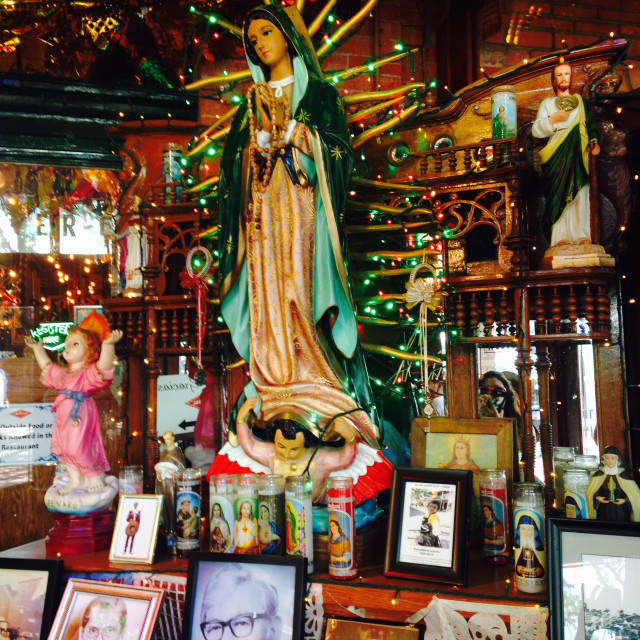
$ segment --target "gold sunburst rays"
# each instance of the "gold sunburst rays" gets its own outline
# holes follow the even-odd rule
[[[250,69],[245,70],[232,73],[202,78],[185,86],[186,90],[193,91],[214,85],[219,85],[223,88],[225,88],[232,83],[247,80],[251,77]]]
[[[336,4],[337,0],[329,0],[318,14],[314,21],[309,25],[308,30],[309,36],[313,37],[320,27],[323,24],[330,12]]]
[[[420,102],[418,102],[406,108],[400,113],[388,119],[382,123],[367,130],[354,139],[352,147],[356,149],[370,139],[384,133],[393,127],[408,119],[416,113],[424,104]]]
[[[345,80],[365,72],[374,70],[382,66],[398,61],[411,54],[415,54],[418,50],[417,48],[395,53],[389,54],[370,62],[338,72],[328,75],[339,80]]]
[[[420,249],[405,251],[378,251],[364,252],[350,251],[350,257],[354,260],[368,260],[377,257],[383,259],[394,259],[400,261],[416,258],[421,258],[425,255],[440,255],[441,251]]]
[[[215,175],[208,178],[202,182],[187,189],[188,193],[196,193],[202,191],[207,188],[216,185],[219,181],[219,175]]]
[[[382,103],[371,106],[347,116],[347,123],[351,124],[367,118],[396,104],[404,99],[405,95],[400,95],[400,96]]]
[[[220,130],[208,135],[202,134],[199,136],[197,144],[185,154],[186,158],[197,156],[207,151],[212,144],[217,141],[226,136],[230,130],[231,126],[230,125]],[[236,110],[232,110],[234,114]]]
[[[368,0],[362,8],[353,16],[348,20],[338,29],[315,51],[320,60],[328,56],[331,51],[336,48],[349,32],[356,29],[377,4],[378,0]]]
[[[403,85],[399,87],[383,91],[362,92],[362,93],[346,95],[341,98],[344,105],[348,105],[368,101],[378,101],[393,98],[399,96],[406,96],[412,93],[419,93],[425,89],[425,84],[416,82]]]
[[[373,210],[391,215],[393,218],[400,217],[409,213],[413,214],[433,216],[433,212],[431,209],[424,207],[398,207],[376,202],[357,201],[352,199],[349,202],[349,208],[352,210],[364,211]]]
[[[424,185],[415,185],[377,180],[372,180],[355,176],[352,179],[352,185],[366,189],[370,189],[381,190],[387,192],[391,191],[408,192],[416,193],[425,191]]]
[[[398,223],[384,224],[358,225],[346,225],[346,231],[349,236],[366,235],[370,234],[375,235],[383,233],[398,232],[406,230],[412,233],[418,233],[423,229],[427,232],[433,223],[432,219],[423,221]]]
[[[388,320],[372,316],[357,315],[358,324],[371,326],[386,327],[384,326],[392,327],[406,326],[407,322],[401,322],[394,320]],[[436,321],[432,321],[427,324],[431,328],[436,328],[442,324]]]
[[[412,362],[420,362],[424,360],[424,356],[420,354],[410,353],[382,345],[367,343],[362,343],[363,350],[370,353],[375,353],[385,355]],[[431,355],[427,355],[427,360],[433,364],[443,364],[441,359]]]

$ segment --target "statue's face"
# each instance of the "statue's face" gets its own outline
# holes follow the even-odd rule
[[[288,55],[287,43],[283,35],[277,27],[272,23],[263,19],[256,19],[250,23],[247,32],[249,43],[254,49],[260,61],[271,69]]]
[[[301,458],[304,453],[304,434],[301,432],[296,433],[296,436],[294,440],[287,439],[283,436],[282,432],[279,428],[275,434],[274,440],[276,455],[283,460],[295,460]]]
[[[556,88],[560,91],[566,91],[570,89],[571,83],[571,77],[572,73],[570,65],[566,64],[562,64],[557,67],[554,71],[554,79]]]
[[[604,465],[610,468],[614,468],[618,463],[618,456],[615,454],[604,454],[603,457]]]
[[[83,364],[87,353],[87,345],[84,336],[78,332],[74,332],[67,336],[65,340],[65,346],[62,355],[69,366],[74,365]]]

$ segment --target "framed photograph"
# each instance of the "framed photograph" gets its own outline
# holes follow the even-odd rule
[[[63,567],[63,560],[37,560],[0,558],[0,635],[4,638],[31,638],[38,640],[43,640],[47,638],[55,612],[58,599]]]
[[[82,321],[93,311],[100,315],[105,316],[104,311],[102,305],[75,305],[74,308],[74,325],[79,326]]]
[[[325,627],[324,640],[358,640],[362,639],[377,640],[418,640],[421,636],[421,629],[415,625],[409,624],[386,622],[375,622],[350,618],[327,617]]]
[[[412,421],[411,438],[411,466],[444,469],[469,469],[476,475],[481,469],[498,468],[505,469],[508,481],[513,480],[513,471],[517,462],[517,452],[514,446],[515,420],[510,418],[495,418],[461,419],[439,417],[435,418],[416,418]]]
[[[135,563],[152,564],[154,557],[157,539],[159,520],[162,509],[163,495],[145,494],[122,494],[120,498],[109,556],[109,561],[115,563]]]
[[[303,596],[306,562],[303,556],[265,556],[198,552],[190,554],[183,622],[183,640],[219,640],[230,637],[276,638],[280,640],[298,640],[302,638],[302,618],[304,611]]]
[[[469,524],[473,474],[468,470],[444,470],[395,467],[393,474],[389,526],[384,575],[464,585],[467,573],[467,532]]]
[[[63,594],[48,640],[96,640],[99,636],[103,640],[151,640],[165,590],[157,587],[142,587],[70,578]]]
[[[550,578],[550,615],[551,640],[560,640],[567,638],[582,640],[638,637],[640,622],[640,523],[591,520],[550,518],[548,522],[548,574]]]
[[[517,449],[514,445],[515,420],[510,418],[457,419],[451,418],[416,418],[412,421],[411,438],[411,465],[415,467],[439,469],[467,469],[473,472],[473,496],[471,518],[471,529],[477,529],[482,521],[480,499],[480,471],[486,469],[502,468],[506,471],[508,501],[512,494],[513,473],[517,466]]]

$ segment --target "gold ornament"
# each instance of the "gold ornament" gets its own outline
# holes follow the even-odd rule
[[[571,111],[575,109],[578,105],[578,101],[576,97],[571,95],[566,96],[558,96],[555,101],[556,107],[559,111]]]

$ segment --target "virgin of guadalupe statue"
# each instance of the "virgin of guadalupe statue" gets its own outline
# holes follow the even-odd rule
[[[356,316],[347,276],[346,243],[342,221],[352,167],[352,154],[343,110],[335,87],[323,79],[321,69],[296,8],[265,5],[249,12],[243,27],[244,50],[254,83],[237,110],[222,157],[219,181],[219,269],[221,310],[238,353],[249,363],[251,382],[245,392],[248,399],[238,413],[238,423],[254,408],[264,423],[290,418],[313,433],[322,444],[332,441],[352,451],[344,465],[353,466],[362,446],[373,451],[375,462],[363,465],[358,475],[383,474],[373,493],[390,484],[391,466],[379,453],[377,418],[358,336]],[[247,451],[247,460],[229,444],[214,461],[209,473],[234,472],[233,465],[226,466],[225,458],[259,473],[270,471]]]

